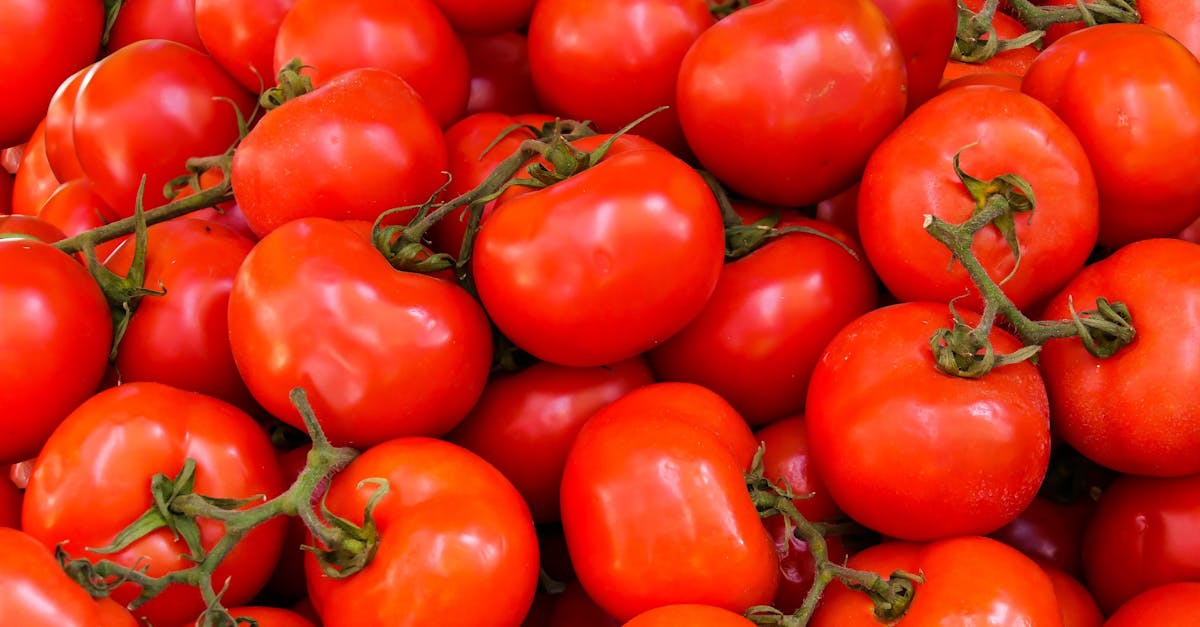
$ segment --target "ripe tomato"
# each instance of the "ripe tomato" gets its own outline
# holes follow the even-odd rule
[[[1043,569],[1049,577],[1053,586],[1060,608],[1064,627],[1100,627],[1104,622],[1104,617],[1091,593],[1075,578],[1055,567],[1042,564]]]
[[[252,92],[258,93],[276,84],[273,70],[275,41],[281,22],[297,0],[194,0],[195,29],[204,46],[216,61],[240,83]]]
[[[1101,496],[1096,512],[1083,536],[1083,561],[1084,579],[1105,614],[1110,614],[1129,599],[1146,590],[1164,584],[1181,581],[1200,581],[1200,556],[1195,549],[1195,541],[1200,533],[1200,476],[1166,479],[1126,476],[1118,478]]]
[[[719,396],[697,385],[663,383],[640,388],[598,412],[583,426],[568,456],[561,487],[562,522],[575,571],[588,594],[612,617],[626,621],[648,609],[678,603],[705,603],[739,612],[771,600],[777,587],[779,568],[775,548],[748,496],[743,476],[755,448],[749,428]]]
[[[249,94],[207,55],[179,43],[165,40],[146,40],[127,45],[96,64],[85,78],[77,96],[74,120],[74,137],[77,155],[97,194],[122,217],[133,215],[139,183],[146,176],[144,208],[151,209],[166,202],[161,192],[168,181],[184,173],[187,158],[223,154],[239,136],[234,105],[248,118],[253,104]]]
[[[107,49],[111,52],[138,41],[147,40],[168,40],[177,42],[200,51],[205,51],[205,47],[197,31],[195,7],[195,0],[124,0],[110,31]]]
[[[942,76],[943,82],[950,81],[975,73],[1005,73],[1023,77],[1040,52],[1031,45],[998,53],[990,59],[981,63],[970,63],[951,60],[946,66]],[[993,17],[992,24],[1001,40],[1014,39],[1026,34],[1028,30],[1020,21],[1002,13],[996,13]],[[983,3],[978,1],[972,3],[974,11],[980,9]],[[982,39],[987,39],[988,35],[984,34]]]
[[[951,0],[872,0],[888,19],[904,57],[907,80],[907,113],[911,111],[937,93],[955,38],[958,18],[958,3]]]
[[[402,438],[375,445],[332,479],[326,499],[329,511],[362,525],[363,511],[376,486],[363,480],[382,477],[391,485],[373,512],[378,532],[378,550],[366,568],[342,580],[324,576],[311,553],[305,560],[310,597],[326,627],[371,627],[437,624],[452,615],[455,622],[481,627],[503,627],[518,624],[531,606],[538,579],[537,539],[529,512],[518,492],[496,469],[465,449],[443,441],[426,438]]]
[[[459,35],[468,57],[470,70],[470,86],[468,104],[464,115],[486,112],[495,112],[513,115],[542,111],[533,87],[526,37],[518,32],[506,32],[493,35]]]
[[[1186,147],[1200,140],[1200,62],[1187,48],[1158,29],[1140,24],[1106,24],[1081,30],[1049,46],[1031,66],[1023,82],[1023,91],[1047,104],[1069,125],[1085,148],[1095,173],[1100,195],[1100,244],[1113,247],[1144,238],[1173,235],[1200,216],[1200,154]]]
[[[315,91],[288,102],[267,114],[244,139],[234,156],[231,177],[235,195],[249,226],[260,238],[290,220],[310,216],[373,221],[386,209],[423,203],[445,181],[446,155],[442,132],[417,93],[395,74],[379,69],[359,69],[336,76]],[[278,177],[281,167],[289,172],[286,183]]]
[[[851,556],[847,564],[851,568],[887,574],[897,570],[923,574],[926,582],[918,584],[911,606],[903,617],[889,624],[897,627],[933,625],[1027,625],[1041,627],[1058,627],[1062,625],[1061,614],[1050,578],[1035,563],[1014,549],[991,539],[975,536],[965,536],[923,544],[892,542],[871,547]],[[873,612],[873,605],[870,597],[835,581],[826,591],[809,625],[813,627],[876,627],[880,624]]]
[[[438,8],[446,17],[456,32],[469,35],[492,35],[525,29],[536,4],[536,0],[433,0]]]
[[[73,73],[95,60],[99,50],[104,21],[104,8],[102,3],[67,0],[3,0],[0,4],[0,13],[6,17],[0,24],[0,41],[5,42],[4,54],[0,56],[0,92],[6,95],[0,102],[0,147],[15,146],[26,141],[45,114],[47,105],[58,86]]]
[[[78,407],[55,431],[37,459],[26,492],[22,528],[50,548],[66,541],[73,558],[110,559],[127,567],[144,566],[151,577],[191,566],[187,544],[163,526],[114,554],[100,555],[89,549],[107,546],[116,535],[153,505],[150,480],[158,472],[175,478],[187,458],[196,459],[195,492],[213,497],[236,498],[277,495],[285,488],[269,439],[252,418],[231,405],[206,396],[155,383],[131,383],[102,391]],[[266,582],[278,556],[285,527],[283,519],[275,519],[251,531],[215,570],[214,582],[229,583],[222,600],[231,607],[248,602]],[[151,624],[174,625],[196,618],[206,607],[198,588],[176,585],[137,609]],[[202,517],[198,522],[204,548],[211,548],[223,534],[224,524]],[[128,582],[113,591],[113,598],[123,604],[133,601],[140,589]]]
[[[269,413],[301,429],[304,423],[288,399],[292,387],[305,385],[311,404],[328,438],[338,445],[364,447],[404,435],[442,436],[464,418],[479,396],[486,382],[492,354],[492,337],[484,312],[464,289],[434,277],[394,270],[381,254],[351,229],[325,218],[304,218],[284,224],[259,242],[241,264],[229,300],[229,328],[234,360],[253,396]]]
[[[43,243],[20,239],[0,240],[0,267],[7,269],[0,290],[0,311],[4,311],[4,322],[0,327],[0,342],[5,348],[0,359],[0,406],[5,407],[2,419],[5,437],[0,440],[0,464],[15,463],[34,457],[60,421],[95,391],[105,370],[112,337],[111,319],[105,298],[89,274],[71,257]]]
[[[12,204],[12,213],[23,215],[37,216],[43,204],[60,184],[49,164],[45,146],[44,121],[38,127],[26,145],[13,181]]]
[[[51,552],[36,539],[16,529],[0,528],[0,601],[5,621],[15,625],[53,625],[57,627],[136,627],[140,624],[129,612],[110,598],[93,599],[62,571]]]
[[[812,458],[834,501],[855,521],[896,539],[923,540],[992,532],[1013,520],[1034,498],[1049,465],[1050,436],[1045,388],[1035,366],[1026,362],[1000,367],[978,380],[945,375],[936,369],[929,338],[940,327],[951,327],[951,316],[945,304],[905,303],[874,310],[846,326],[832,339],[813,373],[808,392],[806,421]],[[989,337],[998,353],[1012,352],[1022,346],[1016,338],[995,327]],[[960,309],[969,324],[976,316]]]
[[[683,59],[677,86],[678,113],[687,142],[702,165],[735,191],[765,203],[790,206],[816,203],[851,186],[858,178],[871,151],[902,119],[906,107],[904,59],[885,16],[870,0],[839,0],[812,4],[803,0],[775,0],[739,10],[702,33]]]
[[[755,624],[743,616],[722,608],[704,605],[692,605],[684,604],[659,607],[640,614],[624,624],[624,627],[675,627],[681,625],[688,625],[694,627],[749,627]]]
[[[274,49],[274,68],[276,72],[297,57],[307,68],[305,72],[319,86],[345,70],[372,67],[387,70],[403,78],[420,96],[441,127],[445,128],[461,117],[466,107],[469,91],[469,70],[466,54],[449,23],[431,0],[407,0],[403,6],[387,0],[347,0],[331,4],[323,0],[297,0],[280,25]]]
[[[1185,627],[1197,625],[1194,601],[1200,593],[1200,582],[1180,582],[1161,586],[1145,591],[1124,604],[1109,617],[1108,621],[1104,623],[1105,627],[1141,627],[1147,625],[1168,625]]]
[[[1192,356],[1191,343],[1200,340],[1200,320],[1193,314],[1200,305],[1200,286],[1195,279],[1200,270],[1200,245],[1175,239],[1151,239],[1129,244],[1103,260],[1086,267],[1049,302],[1042,317],[1046,319],[1070,320],[1072,303],[1077,313],[1094,308],[1098,296],[1127,305],[1136,331],[1133,341],[1105,360],[1090,356],[1079,339],[1052,340],[1043,347],[1039,360],[1049,393],[1055,430],[1068,443],[1093,461],[1123,473],[1159,476],[1180,476],[1200,472],[1200,459],[1194,454],[1200,444],[1200,407],[1193,400],[1200,381],[1200,363]]]
[[[1142,23],[1159,28],[1183,44],[1195,55],[1200,56],[1200,5],[1186,0],[1140,0],[1137,5],[1137,9],[1141,16]]]
[[[62,183],[43,203],[38,213],[39,218],[61,230],[66,237],[72,237],[80,233],[120,219],[119,215],[113,210],[95,193],[87,178],[79,178]],[[118,247],[125,238],[118,238],[95,246],[97,260],[103,262]]]
[[[952,90],[938,96],[907,118],[872,154],[860,185],[858,204],[858,226],[868,258],[891,293],[901,300],[949,301],[970,292],[965,306],[980,311],[983,303],[961,263],[952,265],[952,252],[927,236],[921,216],[931,214],[953,224],[964,222],[980,209],[954,171],[954,157],[959,153],[962,172],[984,182],[1009,173],[1019,175],[1031,185],[1037,203],[1031,214],[1014,214],[1015,229],[1021,252],[1019,266],[1000,228],[988,226],[976,234],[972,250],[993,280],[1000,281],[1013,274],[1003,286],[1006,294],[1021,309],[1044,300],[1069,280],[1084,264],[1095,245],[1099,220],[1096,182],[1084,150],[1069,128],[1046,106],[1025,94],[1001,87],[977,86]]]
[[[54,175],[58,180],[66,181],[85,177],[83,169],[76,154],[74,139],[74,120],[75,104],[79,88],[93,65],[88,65],[64,81],[55,92],[49,103],[44,124],[46,158]]]
[[[11,235],[27,235],[32,236],[43,242],[53,243],[62,239],[66,236],[55,226],[37,217],[22,215],[0,215],[0,238],[7,238]]]
[[[518,346],[542,360],[569,366],[597,366],[626,359],[647,350],[677,332],[699,313],[716,285],[723,259],[723,230],[719,211],[707,185],[687,164],[663,150],[647,149],[610,155],[594,167],[550,187],[513,198],[499,206],[478,232],[472,264],[479,297],[497,327]]]

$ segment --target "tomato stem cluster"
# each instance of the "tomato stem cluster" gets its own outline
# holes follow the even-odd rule
[[[1001,39],[992,22],[999,4],[999,0],[985,0],[980,11],[976,12],[966,8],[960,1],[958,30],[951,58],[957,61],[971,63],[984,63],[999,53],[1041,43],[1047,27],[1061,23],[1082,22],[1088,26],[1093,26],[1099,23],[1138,23],[1141,18],[1134,4],[1128,0],[1076,0],[1075,5],[1057,6],[1041,6],[1033,4],[1030,0],[1009,0],[1009,4],[1017,13],[1018,18],[1029,32],[1012,39]]]

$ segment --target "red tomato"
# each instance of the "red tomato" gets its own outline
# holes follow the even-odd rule
[[[239,621],[237,625],[250,624],[248,620],[242,623],[242,619],[251,619],[256,621],[256,627],[316,627],[313,622],[295,612],[279,608],[262,606],[245,606],[228,608],[229,614]],[[192,627],[196,624],[194,620],[179,624],[179,627]]]
[[[872,0],[888,19],[904,57],[907,80],[907,112],[911,112],[937,92],[956,35],[958,16],[958,3],[951,0]]]
[[[38,213],[40,219],[56,227],[67,237],[72,237],[90,229],[96,228],[121,218],[95,192],[87,178],[81,178],[62,183],[43,203]],[[97,260],[103,262],[126,238],[118,238],[95,246]]]
[[[101,556],[85,547],[106,547],[116,535],[153,505],[149,485],[155,473],[175,477],[188,457],[196,460],[195,493],[216,497],[237,498],[279,494],[285,487],[269,440],[253,419],[233,406],[215,399],[155,383],[132,383],[105,390],[82,404],[57,428],[36,461],[27,489],[23,515],[23,529],[50,547],[66,541],[73,558],[110,559],[130,568],[139,563],[153,577],[190,566],[186,544],[165,527],[155,530],[119,552]],[[251,531],[217,568],[213,581],[229,583],[221,600],[232,607],[249,601],[265,584],[278,557],[285,526],[283,519],[275,519]],[[136,610],[152,624],[174,625],[196,618],[206,606],[197,587],[179,586],[170,588]],[[199,518],[203,547],[210,548],[223,536],[223,524],[215,520]],[[129,582],[113,591],[113,599],[127,604],[138,595],[138,587]]]
[[[886,575],[898,569],[923,574],[926,582],[918,584],[911,606],[903,617],[888,625],[917,627],[927,625],[984,625],[993,624],[1056,627],[1062,625],[1060,611],[1050,579],[1036,564],[1014,549],[993,540],[976,536],[965,536],[923,544],[895,542],[878,545],[851,556],[847,564],[851,568],[873,571]],[[826,591],[809,625],[813,627],[877,627],[881,623],[874,617],[872,600],[860,591],[852,590],[835,581]],[[987,576],[980,577],[981,568],[986,569]]]
[[[562,519],[571,558],[580,582],[598,605],[615,618],[625,621],[651,608],[678,603],[705,603],[736,611],[771,601],[777,586],[779,570],[775,548],[747,494],[743,475],[753,453],[753,435],[728,404],[711,392],[690,384],[655,384],[632,392],[594,415],[581,430],[567,458],[561,488]]]
[[[396,75],[380,69],[360,69],[337,76],[312,93],[293,100],[268,113],[243,140],[234,157],[231,180],[239,206],[251,228],[260,238],[288,221],[309,216],[373,221],[386,209],[423,203],[445,181],[446,155],[441,130],[416,92]],[[280,167],[290,172],[286,182],[279,178]]]
[[[58,180],[66,181],[85,177],[83,169],[76,154],[74,139],[74,120],[75,104],[79,88],[88,72],[92,69],[93,65],[88,65],[64,81],[55,92],[49,103],[44,124],[46,158],[54,175]]]
[[[50,551],[33,537],[16,529],[0,528],[0,547],[3,557],[0,561],[0,607],[4,608],[4,620],[15,625],[53,625],[57,627],[137,627],[140,623],[125,609],[110,598],[93,599],[63,572]]]
[[[797,536],[794,532],[788,537],[783,516],[775,516],[762,521],[771,535],[779,552],[780,581],[771,606],[784,612],[793,612],[802,606],[813,584],[815,576],[814,560],[808,543]],[[848,553],[840,536],[832,535],[826,537],[827,556],[830,561],[839,564],[845,563]]]
[[[469,97],[465,115],[484,112],[497,112],[513,115],[543,110],[534,91],[526,37],[518,32],[506,32],[493,35],[472,36],[459,35],[468,57],[470,70],[470,84]]]
[[[538,548],[532,520],[520,495],[500,473],[476,455],[444,441],[425,438],[403,438],[379,444],[367,450],[331,481],[327,498],[329,511],[362,525],[364,507],[377,486],[360,481],[379,477],[390,482],[390,491],[373,511],[379,539],[377,551],[367,567],[346,579],[333,579],[322,574],[311,554],[306,560],[310,596],[326,627],[371,627],[437,624],[452,615],[454,621],[480,627],[517,625],[530,607],[538,581]]]
[[[1054,567],[1043,565],[1043,569],[1049,577],[1058,600],[1062,616],[1063,627],[1101,627],[1104,621],[1104,617],[1091,593],[1076,579],[1070,575]]]
[[[124,0],[111,30],[107,46],[108,51],[114,51],[138,41],[155,39],[174,41],[200,51],[205,51],[204,45],[197,31],[195,8],[196,0]]]
[[[1200,245],[1175,239],[1151,239],[1127,245],[1109,257],[1084,269],[1050,301],[1041,317],[1053,320],[1069,320],[1071,304],[1078,313],[1094,308],[1098,296],[1127,305],[1137,332],[1132,342],[1107,359],[1091,357],[1079,339],[1052,340],[1044,346],[1038,359],[1049,391],[1055,430],[1064,440],[1093,461],[1123,473],[1159,476],[1180,476],[1200,472],[1200,459],[1194,454],[1200,444],[1200,407],[1195,402],[1195,391],[1200,382],[1200,363],[1194,358],[1191,344],[1200,338],[1200,320],[1193,314],[1200,305],[1200,286],[1195,279],[1200,270]]]
[[[2,215],[0,219],[0,238],[6,238],[9,234],[29,235],[47,243],[53,243],[65,238],[64,234],[55,226],[37,217],[21,215]]]
[[[811,372],[829,340],[848,322],[876,307],[877,283],[861,252],[852,255],[844,246],[823,236],[797,232],[777,237],[743,258],[724,264],[715,290],[702,311],[685,328],[647,354],[659,380],[687,381],[706,386],[727,399],[752,425],[762,425],[802,410]],[[802,227],[816,230],[857,250],[857,242],[830,224],[806,218],[790,217],[782,219],[779,228]],[[751,224],[757,217],[744,213],[743,221]]]
[[[808,391],[806,420],[813,462],[835,502],[856,522],[897,539],[922,540],[992,532],[1013,520],[1034,498],[1048,467],[1050,440],[1045,389],[1036,368],[1027,362],[1000,367],[978,380],[943,375],[935,366],[929,340],[935,330],[953,324],[946,304],[906,303],[878,309],[849,324],[830,342],[813,374]],[[998,353],[1012,352],[1022,346],[1016,338],[995,327],[989,337]],[[976,316],[961,310],[969,324]]]
[[[74,137],[77,155],[97,194],[122,217],[133,215],[140,180],[146,175],[144,207],[149,210],[166,202],[161,192],[168,181],[184,173],[186,158],[223,154],[239,136],[233,102],[248,118],[252,105],[250,95],[209,56],[179,43],[163,40],[145,40],[128,45],[97,63],[81,85],[75,106]]]
[[[755,624],[743,616],[721,608],[712,606],[683,604],[660,607],[643,613],[624,623],[624,627],[675,627],[681,625],[687,625],[693,627],[749,627]]]
[[[1031,45],[998,53],[990,59],[981,63],[970,63],[951,60],[946,66],[942,76],[943,82],[954,80],[967,75],[978,73],[1003,73],[1024,76],[1039,53],[1038,49]],[[992,24],[1001,40],[1015,39],[1029,32],[1020,21],[1002,13],[996,13],[993,17]],[[981,37],[986,40],[989,36],[985,34]],[[978,10],[978,5],[973,9]]]
[[[557,597],[552,611],[549,616],[548,627],[619,627],[621,622],[608,615],[587,594],[578,581],[571,581]]]
[[[1200,5],[1187,0],[1138,0],[1137,9],[1141,16],[1142,23],[1159,28],[1183,44],[1195,55],[1200,56]]]
[[[95,60],[99,50],[104,21],[104,3],[69,0],[3,0],[0,4],[0,12],[5,18],[0,24],[0,42],[5,42],[4,54],[0,55],[0,90],[5,96],[0,102],[0,147],[15,146],[26,141],[45,114],[47,106],[57,87],[73,73]]]
[[[687,148],[675,109],[675,89],[682,59],[699,35],[716,22],[704,0],[635,0],[619,3],[572,0],[540,0],[534,9],[528,32],[528,44],[534,87],[547,110],[568,119],[591,120],[604,132],[616,131],[659,106],[671,106],[639,124],[636,132],[681,155]]]
[[[382,256],[350,228],[324,218],[303,218],[284,225],[259,242],[246,258],[235,279],[229,303],[230,339],[236,364],[256,400],[273,415],[302,429],[303,423],[287,397],[293,386],[305,385],[314,410],[328,438],[335,443],[363,448],[401,435],[444,435],[466,416],[484,388],[492,356],[492,337],[484,313],[464,289],[433,277],[394,270]]]
[[[39,125],[26,146],[13,182],[12,205],[12,214],[36,216],[44,203],[60,184],[49,164],[45,147],[44,122]]]
[[[1146,590],[1164,584],[1182,581],[1200,581],[1200,554],[1195,549],[1196,538],[1200,536],[1200,475],[1165,479],[1127,476],[1119,478],[1105,490],[1083,538],[1083,559],[1084,579],[1105,614],[1110,614],[1129,599]]]
[[[297,0],[194,0],[195,27],[200,40],[215,60],[240,83],[249,90],[258,93],[275,85],[273,70],[275,41],[281,22]]]
[[[559,521],[559,487],[566,458],[575,437],[592,414],[634,389],[654,382],[651,372],[643,359],[636,357],[613,365],[588,368],[570,368],[541,362],[512,375],[498,377],[490,381],[472,411],[446,438],[481,456],[504,474],[521,493],[530,507],[535,523]]]
[[[707,30],[698,38],[683,60],[677,87],[678,114],[688,143],[704,167],[737,192],[766,203],[789,206],[815,203],[848,188],[857,180],[871,151],[903,118],[906,103],[904,59],[886,18],[870,0],[843,0],[815,3],[798,0],[776,0],[740,10]]]
[[[1020,91],[1022,84],[1022,77],[1014,74],[999,72],[980,72],[962,76],[942,83],[939,92],[943,92],[953,88],[971,85],[995,85]]]
[[[446,17],[456,32],[471,35],[492,35],[526,29],[537,0],[433,0],[438,8]]]
[[[1200,593],[1200,582],[1181,582],[1161,586],[1145,591],[1124,604],[1104,623],[1104,627],[1142,627],[1148,625],[1168,625],[1182,627],[1193,627],[1197,624],[1194,601]]]
[[[3,474],[6,476],[0,476],[0,527],[19,528],[20,524],[23,493],[8,476],[8,472]]]
[[[165,290],[165,295],[142,297],[119,345],[115,365],[123,381],[154,381],[210,395],[253,412],[255,405],[235,366],[229,339],[228,300],[236,272],[254,243],[222,225],[200,220],[174,220],[149,227],[143,287],[153,290]],[[133,241],[127,241],[104,263],[107,268],[123,276],[128,273],[134,254]]]
[[[544,361],[571,366],[596,366],[623,360],[649,349],[680,330],[699,313],[714,290],[721,268],[724,248],[721,217],[708,186],[688,165],[665,151],[652,149],[613,154],[585,172],[542,190],[521,195],[499,206],[479,231],[472,262],[478,295],[496,326],[518,346]]]
[[[792,499],[798,511],[807,519],[814,522],[828,521],[839,517],[842,513],[828,493],[811,459],[810,448],[805,421],[801,414],[777,420],[755,432],[755,436],[765,447],[763,461],[765,477],[776,483],[784,482],[800,498]]]
[[[0,326],[0,344],[5,347],[0,364],[0,406],[5,408],[2,415],[5,437],[0,440],[0,464],[15,463],[34,457],[60,421],[95,391],[105,370],[112,337],[111,319],[105,298],[87,271],[72,258],[46,244],[22,239],[0,240],[0,267],[7,269],[0,290],[0,311],[4,311],[4,324]]]
[[[1012,546],[1043,565],[1048,564],[1074,577],[1082,576],[1082,541],[1083,531],[1095,511],[1095,502],[1088,497],[1071,504],[1061,504],[1039,496],[1013,521],[989,536]]]
[[[1095,245],[1099,219],[1096,183],[1086,154],[1068,127],[1040,102],[1019,92],[1000,87],[978,86],[953,90],[938,96],[907,118],[872,154],[859,189],[857,221],[866,255],[891,293],[901,300],[949,301],[968,293],[967,307],[981,311],[983,303],[962,265],[953,263],[951,251],[929,238],[923,227],[923,215],[934,215],[954,225],[965,221],[981,208],[954,172],[954,156],[959,153],[962,172],[984,182],[1009,173],[1020,175],[1032,187],[1037,204],[1031,214],[1014,214],[1015,229],[1021,252],[1019,266],[1000,229],[989,225],[975,235],[972,251],[996,282],[1012,275],[1002,288],[1018,308],[1026,308],[1052,295],[1082,267]]]
[[[389,0],[348,0],[331,4],[323,0],[298,0],[280,25],[274,52],[274,68],[276,72],[297,57],[309,68],[304,71],[319,86],[338,74],[350,69],[372,67],[388,70],[402,77],[421,97],[443,129],[461,117],[466,107],[469,91],[469,69],[466,53],[447,20],[431,0],[408,0],[401,6]]]
[[[859,238],[856,215],[859,186],[857,183],[844,191],[830,198],[823,200],[816,205],[815,212],[815,217],[819,220],[832,224],[840,229],[857,242]]]
[[[1187,48],[1156,28],[1135,24],[1107,24],[1084,29],[1060,40],[1040,54],[1023,81],[1023,91],[1047,104],[1074,132],[1086,150],[1095,173],[1100,195],[1100,244],[1113,247],[1144,238],[1174,235],[1200,216],[1200,154],[1188,147],[1200,140],[1200,62]]]

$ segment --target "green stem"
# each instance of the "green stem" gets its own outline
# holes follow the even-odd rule
[[[1093,25],[1097,23],[1138,23],[1142,18],[1133,3],[1126,0],[1096,0],[1092,2],[1080,2],[1073,6],[1037,6],[1029,0],[1009,0],[1009,5],[1016,11],[1021,22],[1031,30],[1044,30],[1054,24],[1077,22],[1083,22]]]

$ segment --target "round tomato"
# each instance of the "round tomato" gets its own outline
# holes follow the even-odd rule
[[[256,94],[275,85],[273,70],[275,41],[280,25],[297,0],[194,0],[195,29],[205,48],[238,82]]]
[[[93,65],[88,65],[74,74],[63,82],[56,91],[49,102],[44,124],[46,158],[57,180],[66,181],[81,178],[85,176],[75,150],[74,135],[74,120],[75,104],[79,88]]]
[[[91,549],[108,546],[118,533],[154,505],[150,488],[153,475],[177,476],[188,458],[196,461],[194,493],[221,498],[273,497],[285,489],[269,438],[249,415],[220,400],[154,383],[130,383],[103,391],[79,406],[55,431],[37,459],[26,491],[22,528],[50,548],[64,542],[73,558],[108,559],[127,567],[143,566],[151,577],[191,566],[190,552],[184,540],[165,527],[158,528],[115,553],[101,555]],[[279,553],[286,522],[279,517],[253,529],[227,556],[213,574],[213,581],[228,585],[221,600],[232,606],[248,602],[267,582]],[[154,625],[176,625],[194,619],[207,607],[197,587],[172,586],[136,610]],[[213,519],[198,518],[202,547],[209,550],[224,534],[224,524]],[[113,590],[112,598],[126,605],[141,591],[134,583],[126,583]]]
[[[799,0],[773,0],[737,11],[704,32],[685,55],[679,74],[676,100],[684,136],[702,165],[738,193],[767,203],[789,206],[817,203],[853,185],[874,148],[903,118],[906,104],[906,78],[903,56],[885,16],[870,0],[845,0],[815,3]]]
[[[1145,591],[1124,604],[1104,622],[1105,627],[1141,627],[1147,625],[1193,626],[1197,624],[1194,601],[1200,593],[1200,582],[1180,582],[1161,586]]]
[[[682,604],[656,608],[640,614],[624,624],[624,627],[673,627],[681,625],[688,625],[692,627],[750,627],[754,624],[743,616],[725,609],[711,606]]]
[[[452,615],[454,622],[481,627],[504,627],[517,624],[530,608],[538,581],[538,543],[529,512],[517,490],[494,468],[467,450],[444,441],[425,438],[402,438],[375,445],[332,479],[325,502],[332,513],[362,525],[366,503],[378,486],[366,480],[385,479],[391,487],[373,511],[379,541],[374,556],[364,569],[344,579],[324,576],[311,553],[306,559],[309,592],[325,627],[372,627],[439,624]]]
[[[1035,365],[1025,362],[999,367],[978,380],[945,375],[936,368],[929,341],[936,330],[953,324],[946,304],[906,303],[878,309],[845,326],[830,343],[813,373],[808,392],[806,418],[811,454],[817,471],[837,505],[854,520],[885,535],[904,540],[929,540],[957,535],[989,533],[1012,521],[1033,500],[1049,466],[1050,436],[1046,391]],[[997,353],[1009,353],[1021,347],[1019,340],[995,327],[988,336]],[[970,324],[977,316],[960,310]]]

